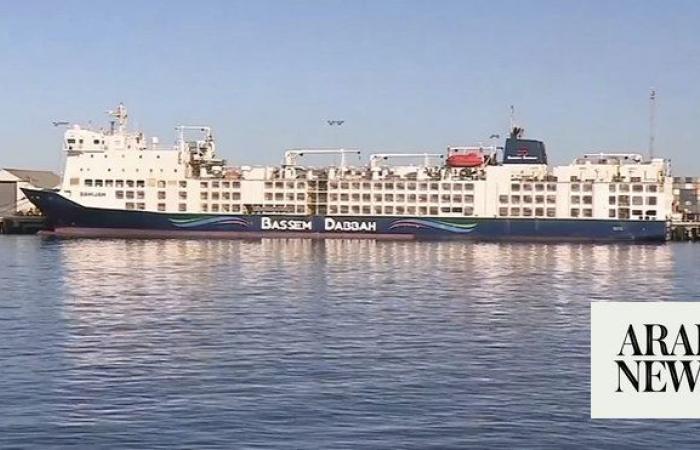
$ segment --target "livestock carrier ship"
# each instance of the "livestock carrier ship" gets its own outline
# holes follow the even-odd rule
[[[549,167],[544,142],[522,137],[522,129],[513,128],[503,147],[488,145],[449,148],[443,153],[387,153],[370,155],[365,165],[348,165],[348,157],[360,152],[346,149],[298,149],[286,151],[281,166],[229,166],[217,154],[211,128],[204,126],[179,126],[175,148],[160,148],[157,139],[148,140],[142,133],[127,130],[127,109],[122,105],[112,112],[109,128],[100,130],[73,125],[64,134],[65,169],[60,190],[24,190],[27,197],[46,215],[50,233],[58,236],[109,237],[188,237],[254,238],[269,237],[317,238],[527,240],[576,241],[664,241],[672,206],[672,180],[667,159],[646,159],[635,153],[597,153],[584,155],[568,165]],[[334,156],[334,164],[320,167],[303,164],[311,156]]]

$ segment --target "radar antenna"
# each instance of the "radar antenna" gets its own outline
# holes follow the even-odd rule
[[[117,110],[110,110],[106,112],[116,119],[117,128],[116,130],[120,133],[124,132],[127,124],[128,118],[127,109],[121,101],[116,109]],[[112,134],[115,132],[115,120],[110,121],[110,127]]]

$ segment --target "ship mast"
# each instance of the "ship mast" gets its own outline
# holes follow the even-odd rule
[[[126,107],[120,102],[116,110],[110,110],[106,112],[115,118],[117,126],[116,131],[121,134],[126,130],[127,120],[128,122],[128,116]],[[113,119],[110,123],[110,130],[113,135],[115,132],[115,122]]]
[[[650,90],[649,103],[649,137],[648,152],[650,160],[654,158],[655,130],[656,101],[656,92],[653,86]]]
[[[513,130],[515,126],[515,110],[514,105],[510,105],[510,125],[509,130]]]
[[[524,129],[516,124],[515,115],[515,109],[514,105],[510,105],[510,138],[515,139],[521,139],[524,133]]]

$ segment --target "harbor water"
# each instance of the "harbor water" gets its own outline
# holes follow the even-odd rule
[[[628,448],[697,448],[698,423],[690,421],[590,420],[589,307],[591,300],[700,301],[700,252],[695,244],[635,245],[482,244],[478,243],[273,240],[250,241],[168,240],[62,240],[28,236],[0,236],[0,448],[240,448],[273,449]]]

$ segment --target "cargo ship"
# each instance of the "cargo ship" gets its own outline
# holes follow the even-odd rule
[[[456,146],[439,153],[375,153],[363,164],[348,164],[361,152],[347,149],[294,149],[286,151],[280,166],[231,166],[218,156],[210,126],[179,126],[175,147],[162,149],[157,138],[147,139],[142,132],[128,130],[128,112],[122,104],[111,113],[110,125],[102,130],[72,124],[64,134],[65,167],[61,187],[55,190],[24,190],[27,197],[46,215],[50,234],[63,237],[220,238],[324,238],[506,240],[541,241],[665,241],[672,207],[672,181],[669,161],[659,158],[646,159],[638,153],[592,153],[581,156],[568,165],[549,167],[544,142],[523,137],[523,129],[513,127],[503,146],[493,145]],[[333,158],[333,163],[318,167],[303,163],[311,158]]]

